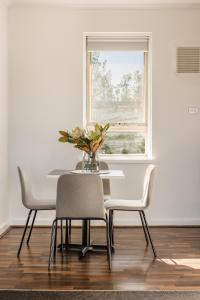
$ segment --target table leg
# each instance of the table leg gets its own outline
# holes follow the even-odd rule
[[[90,240],[90,220],[87,219],[82,221],[82,243],[80,244],[75,244],[67,243],[63,244],[63,246],[64,250],[71,251],[78,251],[80,254],[80,256],[78,257],[83,258],[86,254],[86,253],[90,251],[95,252],[103,252],[107,251],[107,246],[105,245],[94,245]],[[57,247],[60,248],[61,248],[61,244]]]
[[[82,223],[82,245],[85,246],[89,246],[90,244],[90,220],[83,220]]]
[[[90,220],[86,220],[88,219],[84,220],[83,219],[82,226],[82,245],[83,247],[80,254],[80,258],[84,257],[87,252],[92,250],[92,248],[90,238]]]
[[[57,247],[61,249],[63,245],[64,251],[65,250],[77,251],[80,252],[80,257],[86,256],[85,255],[90,249],[91,251],[90,238],[90,220],[87,219],[82,221],[82,243],[80,244],[73,244],[69,243],[69,241],[67,242],[68,239],[67,238],[65,244],[62,244],[62,240],[61,243],[61,244]]]

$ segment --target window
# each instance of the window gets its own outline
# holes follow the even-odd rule
[[[86,125],[88,129],[97,122],[103,124],[109,122],[111,126],[101,151],[101,153],[107,156],[150,156],[150,91],[149,86],[150,78],[149,41],[149,35],[145,34],[113,35],[102,35],[88,34],[86,38]]]

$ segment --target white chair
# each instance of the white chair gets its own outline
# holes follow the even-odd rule
[[[109,224],[106,212],[104,207],[104,203],[102,182],[100,177],[95,175],[67,174],[65,174],[59,177],[57,185],[56,212],[56,217],[53,222],[52,227],[51,239],[50,248],[48,269],[50,270],[51,263],[54,258],[55,260],[56,251],[55,253],[56,245],[56,237],[57,225],[58,220],[104,220],[106,224],[107,248],[107,253],[109,265],[109,270],[111,267],[111,246],[109,234]],[[62,254],[63,256],[63,245],[61,245]],[[84,245],[82,250],[83,252],[85,247]]]
[[[151,198],[152,188],[153,179],[153,175],[155,168],[154,164],[147,167],[147,168],[144,179],[142,199],[136,200],[111,199],[105,202],[105,207],[108,212],[109,210],[110,230],[111,239],[112,247],[114,242],[113,233],[113,213],[115,210],[122,211],[138,211],[139,213],[143,229],[147,245],[150,243],[153,251],[154,256],[156,259],[156,253],[150,233],[145,215],[144,210],[149,206]]]
[[[47,200],[37,199],[33,196],[32,189],[30,182],[27,175],[25,173],[20,167],[17,167],[18,172],[20,181],[22,202],[23,204],[29,211],[27,219],[23,233],[18,251],[17,256],[18,257],[19,257],[23,243],[25,236],[29,223],[29,222],[32,212],[34,213],[29,233],[27,240],[27,244],[29,244],[30,239],[35,220],[38,211],[43,210],[55,210],[56,208],[56,201],[54,200]]]
[[[104,201],[106,201],[110,199],[111,198],[111,194],[110,181],[109,179],[102,179],[103,187]],[[104,161],[100,161],[99,168],[101,170],[109,170],[109,168],[108,164]],[[79,161],[76,165],[76,170],[81,170],[82,168],[82,161]],[[71,237],[71,220],[69,220],[69,233],[68,235],[70,239]],[[89,233],[90,231],[90,221],[89,223]]]

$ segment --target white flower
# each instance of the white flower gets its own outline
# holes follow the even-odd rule
[[[84,129],[83,129],[79,127],[75,127],[72,131],[72,137],[75,139],[77,139],[84,135]]]

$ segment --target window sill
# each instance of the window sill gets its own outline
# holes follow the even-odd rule
[[[100,159],[109,163],[118,163],[127,164],[125,163],[134,164],[147,164],[155,162],[155,158],[151,157],[143,156],[138,156],[126,155],[128,156],[122,155],[99,155]]]

